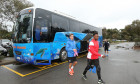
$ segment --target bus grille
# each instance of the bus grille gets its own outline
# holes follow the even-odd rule
[[[21,55],[21,52],[20,51],[16,51],[15,52],[17,55]]]

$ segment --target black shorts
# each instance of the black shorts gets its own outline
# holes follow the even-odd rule
[[[98,66],[100,69],[100,66],[99,59],[93,59],[95,60],[88,59],[87,62],[87,66],[91,67],[89,68],[93,68],[95,65],[97,69]]]
[[[76,57],[68,57],[68,61],[69,63],[73,63],[73,62],[77,61]]]
[[[106,47],[105,46],[104,51],[108,51],[108,47]]]

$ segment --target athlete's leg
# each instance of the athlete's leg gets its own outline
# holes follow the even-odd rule
[[[72,66],[72,63],[69,63],[69,69],[71,69]],[[70,70],[69,71],[70,71]]]
[[[72,75],[73,75],[72,68],[71,70],[72,64],[73,63],[69,63],[69,74]]]
[[[73,68],[77,63],[77,61],[76,60],[73,64]]]
[[[92,60],[88,59],[87,65],[82,75],[83,75],[83,79],[87,80],[87,76],[86,75],[87,71],[91,68],[92,62]]]
[[[107,46],[107,56],[108,54],[109,48]]]
[[[74,72],[74,68],[77,63],[77,61],[74,61],[74,62],[71,68],[72,72],[73,74]]]
[[[71,57],[68,58],[69,66],[69,74],[72,75],[73,75],[71,68],[72,67],[73,61]]]
[[[105,55],[106,53],[106,48],[104,47]]]
[[[93,65],[94,64],[96,68],[97,74],[99,81],[101,78],[101,70],[99,62],[99,59],[97,59],[93,61]]]
[[[88,59],[88,62],[86,67],[83,73],[83,75],[86,75],[87,71],[91,68],[92,60]]]
[[[70,69],[73,63],[72,57],[68,57],[69,66],[69,70]]]

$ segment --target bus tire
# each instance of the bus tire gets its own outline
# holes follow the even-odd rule
[[[66,52],[65,48],[62,48],[60,52],[60,56],[59,54],[60,58],[60,60],[63,62],[67,60],[67,50]]]

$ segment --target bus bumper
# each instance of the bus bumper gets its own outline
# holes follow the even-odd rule
[[[34,58],[34,56],[25,56],[21,55],[23,56],[18,56],[16,55],[15,57],[16,61],[28,64],[39,65],[51,65],[51,59],[49,60],[39,60]]]

